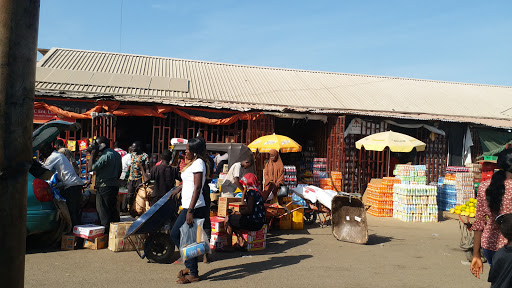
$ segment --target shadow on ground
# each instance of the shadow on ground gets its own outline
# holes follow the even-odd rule
[[[285,239],[276,234],[268,234],[267,237],[266,249],[259,251],[248,252],[246,251],[224,252],[215,252],[213,257],[215,261],[219,261],[231,259],[241,257],[250,257],[258,255],[271,255],[280,254],[288,250],[308,243],[314,239],[307,237],[296,239],[291,240]]]
[[[265,272],[265,271],[298,264],[300,261],[308,259],[314,256],[311,255],[298,255],[294,256],[276,256],[264,261],[243,264],[219,268],[211,270],[201,276],[203,280],[217,281],[221,281],[239,279],[247,277],[247,276]]]
[[[387,236],[383,236],[374,234],[372,234],[368,236],[368,240],[367,245],[377,245],[382,244],[393,241],[394,240],[403,240],[401,239],[396,239],[392,237]]]

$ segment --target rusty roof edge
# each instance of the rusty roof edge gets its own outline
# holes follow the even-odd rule
[[[290,111],[302,113],[329,114],[349,114],[365,116],[385,117],[416,120],[433,121],[439,121],[463,123],[473,123],[498,128],[503,128],[507,129],[512,128],[512,119],[489,118],[481,117],[476,118],[472,117],[456,115],[444,115],[425,113],[413,113],[394,111],[394,112],[370,110],[340,109],[324,108],[317,107],[313,108],[277,105],[269,105],[227,101],[208,101],[196,99],[184,98],[168,98],[164,100],[161,98],[154,96],[141,97],[141,95],[96,93],[90,93],[55,90],[36,89],[35,96],[46,96],[66,98],[86,98],[99,100],[104,99],[124,101],[173,105],[185,107],[191,107],[195,106],[219,109],[229,109],[242,112],[257,111],[268,111],[283,112]]]

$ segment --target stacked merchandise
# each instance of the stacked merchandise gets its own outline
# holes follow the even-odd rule
[[[475,193],[476,193],[480,184],[482,180],[482,164],[470,163],[468,164],[466,164],[466,168],[468,168],[469,172],[472,173],[473,173],[474,181],[474,185]]]
[[[440,177],[438,181],[438,201],[439,209],[443,211],[447,211],[453,208],[457,205],[456,177],[455,173],[446,173],[444,177]]]
[[[267,226],[266,224],[258,231],[244,231],[240,234],[244,239],[246,241],[247,245],[246,247],[247,251],[255,251],[264,250],[266,247],[267,230]],[[234,246],[237,242],[237,237],[233,236],[232,239],[232,243]]]
[[[335,191],[341,192],[342,190],[342,172],[336,171],[331,171],[331,177],[332,181]]]
[[[495,162],[489,161],[484,161],[481,163],[482,167],[482,182],[491,179],[494,173],[494,170],[497,169],[497,165]]]
[[[445,201],[449,203],[449,205],[443,205],[442,210],[449,210],[454,207],[458,204],[463,204],[469,200],[469,199],[474,197],[474,173],[469,171],[471,170],[467,167],[451,166],[447,166],[446,173],[444,179],[445,188],[443,192],[443,197]]]
[[[88,179],[88,175],[86,165],[87,167],[87,155],[86,151],[80,151],[79,154],[80,157],[77,162],[80,170],[81,175],[81,179],[87,181]]]
[[[397,184],[393,186],[393,217],[405,222],[437,222],[438,220],[437,191],[436,186],[425,185]]]
[[[320,185],[320,178],[328,178],[327,167],[327,158],[314,158],[313,163],[313,185],[319,187]]]
[[[459,205],[465,204],[466,202],[475,197],[474,184],[474,177],[473,173],[456,173],[456,177],[455,180],[456,184],[457,198],[456,203]]]
[[[333,182],[331,178],[320,178],[319,181],[319,187],[324,190],[334,190],[334,186]],[[320,175],[324,176],[326,175],[322,174]]]
[[[421,185],[425,185],[427,181],[426,176],[426,165],[409,165],[399,164],[395,166],[395,170],[393,171],[393,175],[400,179],[402,184]]]
[[[102,249],[107,247],[108,236],[104,234],[105,227],[91,224],[85,225],[77,225],[73,227],[73,236],[85,239],[84,242],[83,247],[89,249],[97,250]]]
[[[216,250],[223,250],[227,245],[227,234],[225,230],[224,223],[224,218],[215,216],[216,217],[210,217],[211,225],[211,229],[210,248]]]
[[[313,170],[314,158],[316,157],[316,153],[314,147],[310,146],[306,147],[303,147],[302,157],[303,156],[302,162],[300,168],[301,175],[301,179],[302,183],[310,185],[313,185]]]
[[[284,168],[284,185],[291,189],[297,187],[297,171],[295,166],[287,165],[285,165]]]
[[[370,205],[368,212],[371,215],[379,217],[393,217],[393,186],[396,184],[400,184],[400,179],[392,177],[384,177],[381,185],[369,183],[367,190],[367,205]]]

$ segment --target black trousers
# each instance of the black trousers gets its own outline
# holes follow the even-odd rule
[[[66,204],[69,211],[73,227],[81,224],[81,211],[80,206],[82,191],[82,186],[72,186],[65,189],[61,191],[61,195],[66,199]]]
[[[135,197],[137,192],[137,188],[142,182],[142,180],[140,179],[138,180],[128,180],[127,185],[127,203],[129,207],[132,207],[134,204]]]
[[[98,212],[100,220],[101,225],[105,227],[105,234],[108,235],[111,222],[119,222],[120,218],[119,213],[117,209],[117,198],[119,190],[119,186],[108,186],[104,187],[98,187],[96,195],[96,208]]]

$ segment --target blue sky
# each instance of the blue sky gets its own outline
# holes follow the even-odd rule
[[[45,0],[41,2],[38,48],[58,47],[148,55],[251,65],[363,74],[381,75],[512,86],[512,16],[512,1],[415,1],[265,1],[159,1],[111,0],[67,1]]]

